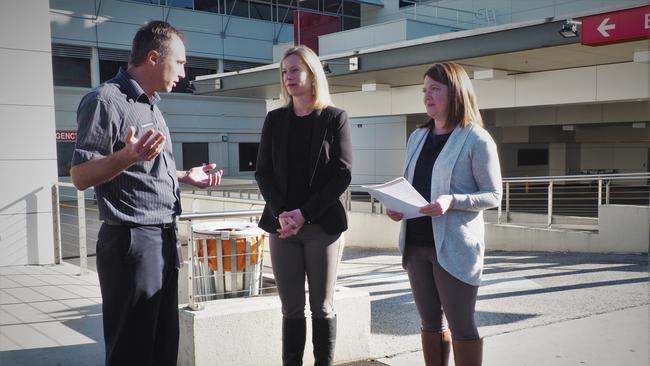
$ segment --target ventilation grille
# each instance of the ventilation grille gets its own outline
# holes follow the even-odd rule
[[[100,60],[113,61],[124,62],[128,62],[130,54],[129,50],[114,49],[98,48],[98,52]]]
[[[89,47],[70,45],[56,44],[52,44],[52,56],[66,57],[87,59],[91,59],[91,48]]]
[[[228,60],[224,60],[224,70],[225,72],[234,71],[238,71],[240,70],[252,68],[264,65],[265,64],[260,63],[241,61]]]
[[[212,70],[216,71],[218,68],[218,60],[216,59],[207,58],[190,56],[186,58],[186,67],[198,68]]]

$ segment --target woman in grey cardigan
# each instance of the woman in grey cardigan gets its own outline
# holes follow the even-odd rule
[[[463,68],[455,63],[435,63],[425,72],[423,88],[424,102],[429,120],[413,132],[408,140],[404,176],[431,203],[419,209],[423,216],[402,221],[399,243],[403,256],[403,265],[408,274],[416,306],[421,319],[421,338],[426,365],[447,365],[452,344],[456,365],[473,366],[482,364],[482,343],[474,319],[475,305],[483,267],[484,241],[484,225],[482,211],[499,205],[502,194],[502,184],[496,144],[484,128],[470,80]],[[402,220],[402,213],[388,211],[389,217],[396,221]]]

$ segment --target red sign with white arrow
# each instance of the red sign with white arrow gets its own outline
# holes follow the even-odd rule
[[[586,17],[582,19],[581,45],[597,46],[650,38],[650,6],[644,6],[620,11],[607,13]]]

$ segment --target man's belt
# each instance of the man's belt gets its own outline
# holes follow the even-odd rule
[[[166,229],[173,228],[175,223],[173,222],[157,224],[139,224],[125,221],[108,219],[103,221],[105,222],[104,223],[108,225],[115,226],[122,226],[131,228],[136,227],[141,227],[145,226],[158,227],[164,229]]]

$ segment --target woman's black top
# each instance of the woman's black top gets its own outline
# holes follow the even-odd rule
[[[313,127],[316,116],[315,111],[305,116],[297,116],[292,110],[290,120],[288,146],[287,145],[289,176],[287,190],[287,198],[284,209],[285,211],[289,211],[299,208],[305,204],[309,198],[309,160]]]
[[[424,145],[418,157],[415,168],[412,185],[429,203],[432,199],[431,194],[431,181],[434,163],[442,150],[451,133],[439,135],[434,135],[431,129],[428,134]],[[434,247],[435,243],[434,241],[431,217],[427,216],[417,217],[419,218],[408,219],[406,223],[406,235],[405,239],[406,245],[410,245]]]

